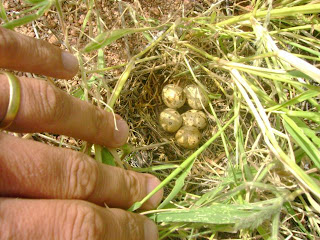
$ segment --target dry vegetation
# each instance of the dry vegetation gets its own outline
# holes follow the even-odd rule
[[[111,107],[128,121],[131,131],[128,145],[117,152],[111,150],[112,158],[106,149],[66,137],[47,134],[32,134],[33,139],[55,145],[86,151],[98,160],[123,167],[154,174],[163,180],[166,200],[156,211],[143,212],[159,223],[160,239],[317,239],[320,235],[319,201],[320,197],[319,171],[320,163],[320,103],[319,98],[320,73],[319,69],[320,1],[302,0],[256,0],[150,1],[146,0],[120,1],[89,0],[85,1],[3,1],[2,25],[30,36],[46,40],[77,55],[81,64],[81,72],[72,80],[67,81],[54,79],[56,85],[73,95],[109,111]],[[182,149],[175,144],[173,136],[164,132],[158,124],[159,114],[165,107],[161,99],[161,89],[170,82],[183,87],[191,83],[196,83],[206,92],[210,100],[209,108],[205,110],[210,123],[203,133],[202,146],[196,151]],[[33,21],[27,23],[25,16],[35,14]],[[130,209],[139,211],[139,202]],[[185,112],[189,107],[185,106],[180,111]]]

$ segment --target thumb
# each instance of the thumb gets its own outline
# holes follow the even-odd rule
[[[66,79],[71,78],[78,72],[78,60],[71,54],[63,50],[44,41],[25,36],[16,32],[0,27],[0,68],[4,68],[12,70],[30,72],[53,77]]]

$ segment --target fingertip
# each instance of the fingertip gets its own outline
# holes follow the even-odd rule
[[[40,39],[35,39],[24,35],[14,31],[3,28],[0,25],[0,67],[5,69],[21,71],[44,75],[57,78],[70,79],[77,74],[79,67],[78,61],[76,57],[69,53],[60,49],[60,48]]]
[[[112,148],[117,148],[123,146],[127,141],[129,134],[129,127],[125,120],[117,114],[115,114],[112,112],[108,112],[104,110],[95,107],[91,109],[94,111],[90,115],[90,121],[92,121],[92,127],[90,133],[92,139],[88,141],[90,141],[93,143],[101,145],[105,147]]]
[[[158,232],[158,228],[155,222],[154,222],[145,216],[135,213],[125,211],[121,209],[112,208],[108,208],[105,212],[107,213],[106,224],[106,235],[107,233],[106,239],[117,239],[121,240],[124,239],[128,240],[132,239],[153,240],[157,240],[159,235]]]
[[[119,147],[124,145],[127,141],[129,134],[129,127],[125,120],[121,117],[118,115],[116,115],[115,118],[116,119],[114,128],[113,129],[113,140],[114,142],[113,147]]]
[[[146,219],[144,223],[144,239],[147,240],[157,240],[158,238],[158,231],[157,226],[154,222],[149,219]]]
[[[74,76],[78,72],[79,68],[79,66],[78,61],[76,57],[70,53],[65,51],[61,51],[61,58],[62,64],[64,68],[65,72],[67,78],[70,78]]]

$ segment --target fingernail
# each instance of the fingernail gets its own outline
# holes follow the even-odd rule
[[[158,206],[162,199],[163,194],[163,190],[161,189],[151,197],[148,201],[149,205],[151,205],[152,208],[156,208]],[[147,188],[147,193],[150,193],[152,191],[161,183],[159,179],[153,176],[150,175],[148,175],[152,177],[148,177]]]
[[[65,70],[69,72],[76,73],[78,70],[78,62],[77,58],[73,55],[67,52],[63,51],[62,52],[61,54],[62,58],[62,63],[64,67]]]
[[[157,240],[158,238],[158,230],[156,224],[152,221],[148,219],[144,222],[144,239],[147,240]]]
[[[128,138],[129,132],[129,128],[126,122],[121,117],[117,116],[116,119],[116,124],[117,128],[118,129],[114,128],[114,139],[115,143],[121,145],[125,144]]]

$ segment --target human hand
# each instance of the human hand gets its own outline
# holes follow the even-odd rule
[[[159,184],[159,180],[152,175],[133,172],[99,163],[84,154],[66,149],[57,148],[33,141],[22,139],[0,132],[0,239],[153,239],[157,239],[157,228],[155,224],[144,216],[122,210],[128,208],[135,202],[140,200]],[[126,142],[128,135],[128,127],[126,123],[120,116],[116,116],[118,131],[114,130],[114,120],[112,114],[71,96],[43,80],[20,77],[21,93],[21,101],[19,110],[13,124],[6,130],[16,132],[48,132],[66,135],[109,147],[119,147]],[[0,68],[31,72],[59,78],[70,78],[78,72],[78,63],[75,57],[44,41],[33,39],[0,27]],[[10,89],[7,77],[1,73],[0,78],[0,122],[5,117],[8,106]],[[143,205],[142,209],[151,209],[156,207],[162,199],[163,192],[161,190]],[[103,204],[107,204],[111,208],[105,208]]]

